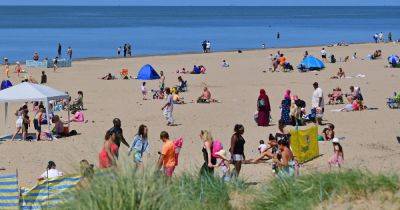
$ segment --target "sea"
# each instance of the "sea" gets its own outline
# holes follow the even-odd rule
[[[209,40],[213,51],[225,51],[243,49],[260,49],[263,43],[268,48],[290,47],[312,45],[324,45],[343,41],[349,43],[372,42],[373,34],[383,32],[386,36],[390,31],[395,39],[400,38],[400,7],[239,7],[231,6],[209,7],[183,7],[109,6],[103,7],[87,6],[0,6],[0,57],[7,57],[11,61],[24,61],[31,58],[36,50],[42,58],[54,58],[57,53],[57,44],[61,43],[64,57],[68,46],[72,47],[74,59],[101,57],[117,57],[117,48],[129,42],[132,46],[133,56],[186,53],[191,52],[201,52],[201,44],[203,40]],[[276,38],[279,32],[280,38]]]

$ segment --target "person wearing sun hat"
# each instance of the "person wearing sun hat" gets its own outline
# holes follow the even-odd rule
[[[221,177],[223,181],[230,181],[232,177],[231,169],[230,165],[229,160],[227,157],[227,152],[223,149],[215,153],[221,161],[215,166],[219,166],[220,168]]]

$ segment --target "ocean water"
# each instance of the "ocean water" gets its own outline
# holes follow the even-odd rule
[[[213,50],[218,51],[256,48],[260,48],[263,42],[268,47],[281,47],[326,44],[342,41],[351,42],[371,42],[373,33],[382,32],[387,33],[392,32],[394,38],[400,38],[400,28],[398,24],[400,20],[400,7],[125,7],[79,7],[33,6],[29,7],[11,6],[2,6],[0,10],[0,57],[8,57],[11,61],[31,59],[34,51],[38,51],[42,58],[46,57],[51,58],[55,57],[58,43],[62,43],[64,55],[68,46],[72,46],[74,53],[73,58],[100,57],[107,57],[116,56],[116,48],[127,42],[132,43],[134,55],[166,54],[201,51],[201,42],[206,39],[211,41]],[[281,39],[276,39],[276,32],[281,33]]]

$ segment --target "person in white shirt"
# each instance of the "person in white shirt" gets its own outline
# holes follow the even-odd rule
[[[265,153],[263,152],[267,150],[267,145],[263,142],[265,141],[261,140],[259,142],[260,144],[258,148],[258,150],[260,154]]]
[[[327,50],[326,52],[325,48],[322,48],[321,52],[321,56],[324,61],[327,62]]]
[[[222,67],[225,68],[229,67],[230,66],[228,62],[225,60],[223,60],[222,63]]]
[[[206,44],[206,52],[210,53],[211,51],[211,45],[210,41],[207,41]]]
[[[147,97],[147,93],[146,82],[143,82],[141,87],[142,97],[143,95],[143,100],[147,100],[146,95]]]
[[[166,104],[162,107],[163,113],[167,121],[167,126],[172,126],[174,125],[173,112],[173,96],[172,96],[170,88],[166,88],[165,91],[166,95],[167,93],[166,100]]]
[[[319,88],[319,84],[316,82],[313,83],[314,91],[312,97],[312,108],[315,108],[317,112],[317,120],[316,118],[317,123],[321,124],[322,116],[322,115],[324,112],[324,99],[323,92],[321,88]]]
[[[63,176],[63,174],[62,172],[57,170],[56,168],[56,164],[52,161],[49,161],[48,164],[46,171],[38,178],[39,181],[42,180],[50,179],[58,177]]]

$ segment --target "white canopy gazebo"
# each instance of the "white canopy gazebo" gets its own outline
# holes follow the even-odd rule
[[[27,102],[42,101],[44,105],[46,110],[46,114],[47,122],[50,132],[50,126],[49,111],[48,109],[49,105],[49,101],[56,100],[65,99],[69,97],[65,92],[59,91],[47,86],[25,82],[0,91],[0,103],[5,103],[5,115],[4,122],[7,126],[8,112],[8,104],[11,102]]]

